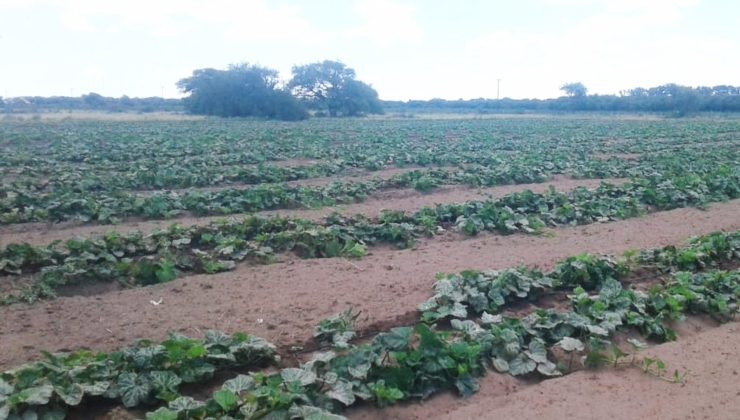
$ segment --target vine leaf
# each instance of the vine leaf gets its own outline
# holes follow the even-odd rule
[[[128,408],[132,408],[146,402],[152,390],[151,385],[144,377],[131,372],[127,372],[120,375],[118,379],[118,386],[124,406]]]

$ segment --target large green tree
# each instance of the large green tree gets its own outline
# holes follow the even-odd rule
[[[251,116],[273,118],[285,120],[295,120],[304,119],[307,115],[306,111],[290,93],[280,87],[277,71],[269,68],[246,64],[231,65],[227,70],[221,70],[210,68],[195,70],[191,77],[180,80],[177,85],[182,92],[189,94],[183,101],[184,106],[189,112],[197,114],[222,116],[226,117]]]
[[[298,66],[292,68],[293,77],[288,86],[296,97],[313,109],[325,112],[332,116],[354,116],[366,114],[379,114],[383,112],[377,92],[369,85],[356,79],[355,71],[341,62],[326,60],[324,61]]]
[[[580,82],[573,82],[571,83],[567,83],[561,86],[560,88],[567,96],[580,98],[581,97],[586,97],[588,90],[584,84]]]

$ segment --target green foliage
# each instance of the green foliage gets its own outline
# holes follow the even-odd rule
[[[570,83],[567,83],[561,86],[560,90],[562,90],[567,96],[572,97],[581,98],[586,96],[588,90],[583,83],[579,82],[574,82]]]
[[[604,184],[595,191],[578,189],[569,194],[560,194],[551,190],[543,195],[526,191],[510,195],[495,201],[474,202],[452,205],[439,205],[433,209],[423,209],[411,215],[401,214],[390,222],[383,215],[378,221],[361,218],[329,218],[323,224],[298,220],[266,220],[249,218],[240,223],[217,223],[204,227],[194,227],[182,232],[176,228],[173,237],[163,237],[163,233],[155,233],[153,238],[142,238],[137,234],[112,238],[108,241],[90,240],[65,244],[68,250],[51,247],[30,248],[26,245],[12,245],[0,251],[3,271],[14,273],[51,266],[41,278],[40,284],[29,294],[32,298],[53,296],[53,287],[88,276],[107,279],[120,277],[122,271],[145,284],[173,278],[173,268],[170,263],[155,268],[151,267],[152,262],[138,256],[155,253],[169,259],[172,252],[187,254],[173,256],[178,269],[200,269],[204,272],[211,273],[230,269],[234,263],[250,256],[258,260],[270,260],[273,251],[292,250],[306,257],[332,257],[342,255],[360,258],[365,252],[365,243],[390,242],[410,247],[417,235],[434,233],[439,226],[455,225],[467,234],[476,234],[485,230],[509,233],[518,231],[536,233],[546,225],[602,222],[642,214],[641,205],[656,204],[657,197],[648,193],[646,180],[619,187]],[[219,243],[201,243],[216,254],[199,249],[198,237],[207,235],[219,239]],[[662,204],[666,209],[692,203],[680,201],[673,204]],[[690,262],[691,255],[685,254],[679,257]],[[249,235],[244,235],[243,225],[247,226]],[[200,260],[200,266],[187,261]],[[666,185],[658,179],[652,179],[660,185]],[[160,277],[151,274],[155,271],[161,272]],[[574,262],[575,272],[580,263]],[[116,247],[110,253],[107,247]],[[275,232],[279,227],[284,232]]]
[[[160,402],[176,405],[179,398],[179,388],[182,383],[196,383],[212,377],[215,371],[245,366],[259,366],[276,361],[275,347],[260,338],[240,333],[230,336],[218,331],[207,331],[203,340],[197,340],[174,334],[159,344],[144,339],[129,347],[110,353],[96,353],[85,351],[57,354],[44,353],[44,359],[0,374],[0,414],[24,416],[38,416],[42,418],[63,418],[66,409],[82,404],[93,396],[117,401],[129,408]],[[218,403],[226,405],[230,402],[225,395],[219,395]],[[62,417],[46,417],[57,413]],[[157,416],[167,416],[161,412]]]
[[[470,315],[487,312],[496,313],[504,306],[520,299],[536,299],[543,290],[552,286],[552,278],[538,271],[522,268],[499,271],[466,271],[438,279],[434,287],[436,294],[418,308],[423,313],[422,319],[426,321],[434,321],[450,317],[459,318],[466,318]]]
[[[293,121],[307,118],[307,113],[289,93],[278,88],[278,72],[274,69],[246,64],[231,65],[227,70],[218,70],[210,68],[195,70],[191,77],[180,80],[177,84],[182,93],[190,94],[182,100],[185,107],[190,113],[226,117],[238,117],[249,116],[273,118]]]
[[[321,320],[315,329],[314,334],[314,338],[320,345],[330,345],[338,349],[345,349],[349,347],[349,342],[356,337],[355,329],[356,319],[360,316],[360,312],[354,312],[352,307],[348,307],[345,311],[326,319]]]
[[[328,113],[331,117],[342,116],[355,116],[367,114],[383,114],[382,108],[376,91],[370,86],[356,79],[355,71],[340,62],[327,60],[299,66],[294,66],[292,70],[293,76],[288,86],[296,96],[310,107]]]
[[[382,407],[413,398],[423,399],[442,390],[455,390],[464,397],[478,390],[477,378],[488,368],[516,376],[554,377],[570,369],[575,356],[582,355],[585,366],[633,366],[665,381],[682,382],[685,375],[677,371],[670,375],[663,361],[626,352],[608,340],[619,329],[634,328],[649,337],[665,340],[676,336],[666,325],[688,312],[709,314],[724,322],[736,317],[740,295],[740,273],[736,271],[677,272],[669,280],[644,292],[626,289],[619,281],[631,269],[644,269],[652,263],[621,265],[610,259],[582,255],[561,261],[551,273],[545,274],[532,270],[472,271],[440,278],[422,316],[427,321],[449,321],[449,327],[421,323],[413,327],[395,327],[362,344],[352,344],[356,314],[351,309],[321,322],[315,331],[317,340],[333,344],[338,352],[316,353],[310,361],[275,371],[234,376],[204,402],[178,394],[181,383],[197,383],[211,377],[216,370],[255,365],[276,360],[273,346],[256,337],[209,331],[203,341],[176,336],[158,344],[143,340],[128,348],[108,354],[83,351],[58,355],[45,354],[45,360],[0,374],[0,411],[15,415],[63,417],[65,408],[78,405],[94,396],[117,400],[126,407],[161,406],[146,415],[148,419],[214,418],[292,418],[296,417],[338,419],[343,408],[365,401]],[[491,315],[519,299],[533,300],[546,293],[573,287],[569,299],[573,310],[537,309],[525,316]],[[727,252],[728,239],[737,233],[710,235],[693,240],[685,249],[701,246],[707,256],[702,260],[708,267],[720,261],[734,261],[738,254]],[[567,365],[553,356],[556,346],[571,357]],[[639,341],[630,339],[635,351],[645,346]],[[677,265],[665,269],[677,269],[682,260],[668,259]],[[665,252],[682,253],[683,249],[666,248]],[[388,223],[400,216],[387,214]],[[641,255],[664,255],[661,251]],[[469,318],[479,314],[480,322]],[[463,307],[455,314],[455,304]]]
[[[556,279],[556,287],[570,288],[578,286],[591,290],[599,288],[609,279],[621,279],[627,274],[628,270],[624,264],[608,258],[601,258],[588,254],[583,254],[570,257],[558,263],[551,276]]]
[[[547,289],[567,289],[575,287],[581,287],[591,290],[601,286],[606,282],[622,277],[627,274],[627,267],[608,258],[601,258],[588,254],[582,254],[560,261],[554,270],[548,273],[524,268],[482,272],[474,271],[464,271],[460,273],[440,278],[435,284],[435,294],[426,302],[419,306],[424,321],[434,321],[450,317],[457,318],[466,318],[470,316],[498,312],[505,306],[520,300],[536,300]]]
[[[669,246],[664,248],[644,251],[634,258],[637,262],[645,265],[650,264],[656,266],[663,271],[682,270],[692,270],[710,268],[731,260],[736,259],[740,256],[740,236],[739,232],[731,233],[718,232],[713,234],[692,238],[689,242],[688,246],[680,248]]]
[[[2,153],[0,196],[0,224],[66,220],[112,223],[129,218],[172,218],[187,212],[197,215],[223,215],[282,208],[308,208],[360,201],[384,188],[418,188],[423,191],[441,184],[484,186],[541,182],[559,174],[579,178],[636,177],[634,189],[626,196],[593,199],[586,203],[549,203],[550,210],[554,210],[552,224],[605,221],[630,217],[647,209],[665,209],[707,203],[737,197],[740,191],[737,180],[738,152],[734,144],[722,144],[726,132],[737,131],[732,122],[681,124],[652,123],[644,127],[630,123],[580,123],[574,127],[565,121],[444,122],[354,121],[350,124],[322,120],[295,127],[260,122],[208,120],[203,122],[153,123],[102,123],[66,122],[58,126],[37,127],[25,124],[4,124],[0,132],[13,146]],[[455,166],[451,168],[412,171],[384,180],[313,187],[279,185],[283,182],[345,174],[360,167],[374,170],[409,166]],[[631,141],[614,145],[606,143],[610,133],[622,130]],[[281,165],[280,161],[293,158],[320,160],[293,167]],[[599,154],[640,153],[640,159],[601,158]],[[520,217],[515,206],[509,209],[515,214],[503,216],[516,228]],[[191,187],[222,187],[214,191],[168,191]],[[687,137],[705,139],[712,148],[686,142]],[[468,230],[487,221],[471,220]],[[555,145],[551,140],[554,132],[559,137]],[[527,223],[537,224],[537,220],[527,217]],[[252,189],[243,186],[261,184]]]

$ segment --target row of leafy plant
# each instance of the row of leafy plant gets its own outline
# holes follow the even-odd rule
[[[655,157],[635,162],[614,158],[607,161],[589,160],[583,156],[562,155],[506,157],[483,156],[477,159],[474,166],[450,170],[411,171],[384,181],[376,180],[360,183],[335,183],[321,187],[274,185],[261,185],[251,188],[226,188],[220,191],[159,192],[150,194],[130,192],[121,185],[114,189],[104,186],[104,182],[126,182],[126,178],[107,173],[95,177],[84,169],[70,169],[60,174],[25,183],[18,181],[0,187],[0,225],[36,221],[60,221],[72,219],[85,221],[114,222],[132,216],[153,219],[172,217],[185,211],[198,215],[222,215],[282,208],[311,207],[361,201],[369,194],[380,189],[410,187],[425,191],[442,184],[461,184],[473,186],[489,186],[543,181],[554,175],[567,173],[576,178],[594,178],[644,176],[658,172],[665,175],[679,173],[703,173],[722,163],[729,166],[737,166],[737,153],[714,151],[709,154],[672,154],[666,157]],[[335,174],[343,170],[341,165],[320,163],[309,167],[295,168],[263,167],[238,169],[245,178],[234,181],[252,184],[263,184]],[[153,171],[139,171],[140,176],[155,176]],[[44,192],[49,182],[58,184],[49,192]],[[195,172],[187,172],[188,176],[194,176]],[[130,183],[128,187],[142,187]]]
[[[441,278],[435,287],[435,296],[420,307],[423,322],[413,327],[399,327],[378,335],[366,344],[353,344],[355,315],[350,311],[322,322],[315,331],[318,340],[335,344],[335,350],[316,354],[309,362],[271,372],[241,374],[229,380],[205,402],[179,394],[179,384],[203,382],[217,370],[275,362],[274,347],[254,336],[208,332],[204,340],[194,340],[175,335],[158,344],[143,340],[132,347],[108,354],[83,351],[64,355],[45,354],[45,360],[0,374],[0,416],[36,416],[63,419],[65,410],[97,397],[121,402],[126,408],[167,404],[146,416],[150,419],[215,418],[338,418],[344,408],[362,401],[383,406],[411,398],[425,398],[440,390],[455,389],[465,396],[477,391],[477,378],[490,369],[515,375],[558,376],[572,369],[574,358],[589,366],[615,361],[627,355],[607,340],[619,329],[632,328],[661,341],[675,338],[667,323],[681,318],[685,312],[707,313],[724,322],[736,316],[740,294],[740,275],[737,271],[677,272],[665,283],[653,285],[646,291],[624,289],[618,279],[647,268],[666,270],[697,269],[737,262],[740,231],[728,234],[718,233],[696,238],[683,248],[669,247],[632,254],[622,261],[585,255],[567,258],[548,273],[520,269],[497,272],[467,272]],[[569,290],[570,311],[536,310],[527,316],[502,316],[503,308],[521,299],[535,300],[546,291]],[[643,358],[642,368],[660,376],[666,369],[653,359]],[[454,300],[466,307],[463,311],[440,312],[441,307]]]
[[[182,173],[185,181],[167,185],[161,179],[151,185],[155,188],[170,188],[210,184],[189,184],[188,173],[197,173],[199,168],[210,167],[223,174],[228,167],[295,158],[344,161],[353,167],[366,167],[441,164],[454,164],[463,153],[479,154],[517,151],[544,156],[553,153],[579,154],[657,151],[673,146],[687,148],[702,142],[720,143],[737,130],[733,121],[695,122],[684,124],[669,122],[605,121],[530,120],[409,121],[317,122],[291,126],[267,123],[230,121],[170,122],[70,122],[37,124],[2,124],[0,136],[8,147],[0,150],[0,167],[23,167],[23,173],[32,177],[36,174],[52,180],[83,164],[87,173],[116,173],[111,182],[125,178],[127,172],[156,173],[163,168],[187,167]],[[623,141],[612,141],[617,132]]]
[[[63,419],[68,408],[100,399],[118,402],[128,408],[156,402],[169,402],[177,399],[181,385],[199,383],[212,378],[215,372],[243,368],[255,368],[273,363],[279,360],[273,345],[258,337],[240,333],[228,335],[218,331],[207,331],[203,339],[193,339],[173,333],[168,339],[158,343],[143,339],[129,347],[109,353],[85,351],[58,354],[44,353],[42,360],[0,373],[0,419]]]
[[[652,209],[663,210],[688,206],[701,206],[710,202],[740,197],[740,179],[737,169],[718,168],[716,172],[704,176],[690,175],[669,179],[654,177],[636,180],[619,186],[604,183],[595,190],[580,188],[568,193],[557,193],[553,189],[540,195],[529,191],[509,195],[497,200],[476,201],[425,208],[415,213],[386,212],[376,219],[369,219],[363,216],[345,217],[334,214],[321,223],[295,219],[249,217],[241,220],[220,221],[204,226],[183,227],[176,225],[165,231],[157,231],[144,237],[141,233],[120,234],[111,232],[102,238],[69,240],[60,248],[57,243],[46,246],[11,244],[0,252],[0,274],[28,274],[40,271],[31,287],[20,295],[5,296],[5,303],[54,296],[56,288],[71,283],[118,280],[130,285],[145,285],[175,279],[178,270],[212,273],[228,270],[241,260],[271,261],[276,253],[291,251],[303,257],[362,257],[369,246],[379,243],[388,243],[409,248],[420,235],[433,235],[440,230],[455,228],[470,236],[485,231],[505,233],[521,232],[536,233],[546,226],[557,226],[565,224],[584,224],[624,219],[644,214]]]
[[[550,276],[557,287],[571,286],[570,310],[538,309],[525,316],[505,316],[500,314],[501,306],[493,313],[477,311],[475,320],[461,314],[450,314],[439,320],[445,324],[429,324],[428,320],[413,327],[399,327],[377,335],[367,344],[348,344],[352,313],[348,312],[317,329],[317,336],[326,337],[332,325],[337,328],[331,337],[338,345],[338,350],[315,354],[309,362],[273,373],[240,374],[204,401],[187,398],[188,405],[185,409],[179,402],[146,414],[149,420],[167,420],[226,416],[251,419],[269,415],[273,418],[316,418],[339,419],[341,411],[360,402],[375,404],[382,407],[407,399],[424,399],[441,390],[455,390],[465,397],[478,389],[477,378],[491,370],[516,376],[533,375],[544,377],[559,376],[575,368],[574,363],[589,367],[624,364],[634,365],[651,374],[670,381],[681,381],[684,375],[677,371],[670,374],[661,360],[627,353],[609,340],[618,331],[637,330],[647,337],[662,341],[676,338],[668,324],[682,319],[685,313],[710,314],[723,323],[737,316],[740,294],[740,272],[715,270],[700,273],[676,272],[670,280],[644,291],[626,289],[614,276],[622,276],[620,267],[610,260],[582,256],[563,261]],[[635,351],[646,346],[640,340],[628,339]],[[507,282],[494,278],[489,280],[495,288]],[[468,293],[467,287],[458,287],[457,293]],[[517,298],[525,293],[518,285]],[[598,293],[589,293],[585,286]]]
[[[472,186],[488,186],[537,182],[547,180],[545,173],[537,168],[507,165],[496,169],[481,167],[455,170],[435,169],[422,171],[414,170],[385,179],[377,178],[363,182],[347,182],[335,181],[323,186],[291,186],[284,184],[266,184],[248,188],[230,188],[214,191],[191,191],[142,194],[122,191],[111,193],[69,192],[62,194],[49,194],[23,193],[19,191],[9,192],[6,199],[0,201],[0,224],[7,224],[36,221],[54,221],[75,220],[114,223],[129,217],[152,219],[170,218],[188,212],[197,216],[237,214],[277,209],[311,208],[363,201],[370,195],[384,189],[399,188],[412,188],[422,191],[428,191],[443,184],[464,184]]]
[[[6,223],[33,220],[52,220],[77,216],[101,220],[116,216],[113,210],[122,209],[120,217],[130,211],[129,200],[117,205],[118,195],[125,189],[162,189],[239,184],[263,184],[339,174],[355,168],[377,169],[390,167],[474,164],[506,173],[508,166],[530,168],[548,175],[565,173],[578,178],[639,176],[656,172],[666,175],[675,170],[696,171],[717,163],[738,165],[738,153],[731,140],[706,148],[690,143],[725,138],[733,129],[720,121],[713,128],[702,123],[694,127],[654,122],[647,124],[578,121],[576,125],[563,121],[492,121],[418,122],[384,121],[343,124],[309,124],[298,128],[271,124],[189,123],[102,123],[98,126],[83,123],[3,125],[0,129],[4,143],[13,146],[0,149],[1,176],[0,201]],[[269,163],[292,158],[321,160],[295,168],[281,167]],[[154,202],[133,214],[167,216],[160,203]],[[608,155],[621,150],[656,152],[636,159]],[[626,144],[609,142],[617,128],[625,130]],[[228,200],[213,206],[216,213],[230,205]],[[45,217],[46,203],[53,203],[50,210],[57,216]],[[182,210],[174,202],[167,210]],[[269,164],[256,167],[244,166],[263,162]],[[681,147],[661,151],[666,146]]]
[[[602,296],[620,295],[615,290],[623,288],[619,282],[639,271],[651,273],[650,279],[663,272],[693,272],[709,269],[716,269],[724,265],[734,266],[740,259],[740,232],[725,233],[719,232],[694,238],[684,247],[671,246],[627,254],[627,258],[616,260],[585,254],[567,258],[559,263],[550,273],[528,268],[509,269],[498,271],[468,271],[440,277],[434,287],[435,293],[431,298],[419,306],[423,321],[432,322],[452,318],[465,319],[475,315],[488,320],[490,315],[515,302],[526,301],[532,302],[553,291],[574,291],[575,300],[582,309],[589,307],[593,319],[598,311],[603,328],[611,332],[620,321],[610,325],[609,320],[617,310],[621,318],[628,317],[630,326],[638,328],[645,335],[663,340],[673,339],[673,332],[655,323],[655,319],[645,318],[646,299],[650,297],[650,293],[631,292],[622,296],[621,307],[612,308],[589,296],[588,292],[601,290]],[[731,319],[738,306],[729,303],[738,298],[731,296],[740,290],[721,284],[727,280],[719,276],[709,280],[702,277],[693,277],[693,281],[718,281],[712,287],[719,292],[718,296],[709,296],[704,302],[694,301],[696,305],[705,304],[711,307],[703,309],[721,320]],[[686,299],[664,301],[656,304],[661,309],[672,311],[685,305],[691,298],[689,289],[686,293]],[[677,275],[675,281],[683,287],[689,287],[685,275]],[[670,289],[671,296],[679,295],[679,288]]]

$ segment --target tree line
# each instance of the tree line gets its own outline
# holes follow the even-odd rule
[[[277,71],[261,66],[246,64],[231,65],[225,71],[211,68],[195,70],[190,77],[180,80],[177,85],[187,96],[183,99],[107,97],[92,93],[78,97],[24,97],[0,99],[0,112],[38,112],[62,110],[92,110],[112,112],[188,112],[196,114],[230,117],[247,116],[287,120],[301,120],[311,115],[335,117],[374,114],[386,112],[406,114],[423,113],[482,113],[567,112],[653,112],[682,116],[702,112],[740,112],[740,86],[727,85],[690,87],[673,84],[667,84],[651,88],[635,88],[622,91],[617,95],[589,95],[586,86],[579,82],[566,83],[561,88],[565,95],[552,99],[500,99],[380,101],[376,91],[369,85],[356,79],[355,71],[340,62],[324,61],[293,67],[293,77],[287,82],[280,80]]]
[[[386,112],[403,113],[474,113],[541,112],[643,112],[666,113],[676,116],[682,116],[700,112],[740,112],[740,86],[720,85],[712,87],[689,87],[676,84],[667,84],[651,88],[635,88],[622,91],[617,95],[587,95],[588,89],[580,82],[564,84],[561,88],[565,95],[555,99],[489,99],[453,100],[435,99],[424,101],[417,100],[403,101],[384,101],[383,105]]]
[[[204,68],[193,71],[192,75],[177,82],[177,86],[181,92],[188,95],[182,99],[144,98],[111,98],[92,93],[78,97],[23,97],[6,99],[0,98],[0,112],[34,112],[60,110],[94,110],[116,112],[184,111],[194,114],[227,117],[253,117],[293,121],[305,119],[311,114],[316,116],[349,117],[383,113],[382,104],[375,89],[367,83],[357,80],[355,70],[338,61],[325,61],[292,67],[293,78],[286,82],[281,80],[277,71],[266,67],[246,63],[230,65],[227,69]]]
[[[0,97],[0,112],[10,113],[47,112],[66,110],[74,111],[134,112],[138,113],[161,112],[182,112],[183,108],[181,99],[169,99],[158,97],[134,98],[125,95],[118,98],[103,96],[92,91],[91,93],[75,97],[69,96],[53,96],[49,97],[33,96],[6,98]]]

